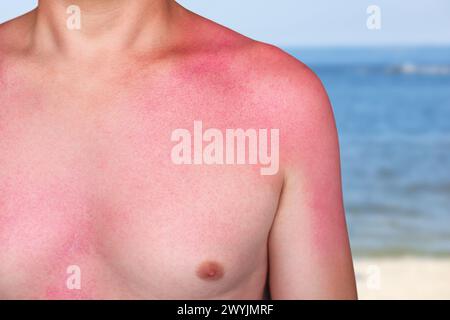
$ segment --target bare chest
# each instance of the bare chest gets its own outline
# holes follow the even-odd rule
[[[259,166],[246,161],[242,163],[208,162],[218,149],[206,155],[205,150],[210,140],[195,135],[194,122],[200,120],[205,127],[213,127],[225,135],[226,129],[255,128],[258,124],[255,118],[243,119],[223,111],[222,106],[212,103],[206,107],[205,101],[185,101],[192,93],[179,93],[170,97],[146,95],[132,99],[116,98],[113,92],[78,99],[66,94],[56,95],[10,96],[3,93],[0,108],[0,295],[32,296],[45,298],[138,297],[170,298],[235,297],[256,298],[264,286],[266,270],[266,248],[268,235],[277,207],[281,184],[279,175],[267,176],[261,175]],[[174,161],[174,149],[180,141],[172,138],[179,128],[191,132],[191,162]],[[69,284],[79,272],[80,280],[74,288]],[[196,152],[201,152],[201,163],[195,163]]]

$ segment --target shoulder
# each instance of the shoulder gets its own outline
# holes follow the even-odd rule
[[[302,62],[277,47],[261,43],[255,43],[249,53],[250,57],[247,61],[259,61],[253,64],[251,81],[254,89],[254,99],[257,103],[257,110],[271,119],[269,124],[280,129],[280,150],[283,164],[288,167],[293,166],[297,167],[309,159],[332,159],[336,161],[338,153],[338,136],[332,106],[323,83],[315,72]]]
[[[196,34],[198,41],[203,45],[197,45],[198,53],[196,60],[199,66],[195,71],[201,79],[208,79],[207,87],[212,83],[220,85],[227,84],[227,90],[222,90],[223,94],[235,96],[229,100],[240,104],[239,114],[253,119],[252,123],[261,123],[271,127],[280,129],[281,138],[285,148],[298,151],[298,158],[301,154],[314,153],[315,147],[321,145],[336,150],[337,135],[332,108],[326,91],[319,77],[305,64],[281,49],[275,46],[250,39],[238,33],[205,19],[200,22],[201,31]],[[235,112],[234,106],[229,106]]]
[[[28,60],[33,21],[34,12],[31,12],[24,15],[4,23],[0,24],[0,85],[5,85],[7,79],[12,75],[22,74],[27,67],[24,67],[29,60]]]
[[[318,104],[323,105],[328,103],[328,98],[326,92],[322,83],[318,76],[306,65],[301,61],[275,46],[255,41],[251,48],[246,54],[246,63],[250,66],[248,72],[251,76],[250,80],[253,85],[256,92],[265,98],[269,95],[275,104],[280,108],[285,109],[295,108],[299,111],[308,111],[307,108],[312,108]]]
[[[183,60],[198,66],[195,70],[201,76],[212,73],[228,82],[237,82],[249,89],[253,94],[254,99],[264,99],[272,102],[274,107],[280,111],[291,108],[304,111],[308,108],[313,108],[319,104],[328,105],[328,97],[320,79],[312,70],[301,61],[275,46],[254,40],[204,18],[195,15],[191,23],[194,27],[188,28],[195,35],[190,38],[191,42],[184,53],[188,52],[188,58]]]
[[[260,115],[262,119],[271,119],[270,124],[279,127],[286,134],[285,139],[295,141],[296,144],[300,143],[299,138],[318,136],[318,138],[335,137],[335,124],[332,107],[324,85],[316,73],[304,63],[276,46],[249,39],[242,40],[240,35],[235,35],[241,44],[234,49],[230,66],[231,80],[247,88],[246,92],[250,92],[244,104]]]
[[[32,29],[35,11],[33,11],[16,18],[0,24],[0,54],[4,56],[11,54],[19,54],[27,49],[28,47]]]

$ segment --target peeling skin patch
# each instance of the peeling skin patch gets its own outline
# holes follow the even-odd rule
[[[213,281],[221,279],[224,275],[224,271],[223,267],[219,263],[212,261],[208,261],[204,262],[198,267],[197,272],[197,276],[201,279],[207,281]]]

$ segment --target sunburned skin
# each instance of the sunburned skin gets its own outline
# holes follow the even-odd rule
[[[144,49],[144,42],[137,42],[135,51],[110,50],[110,55],[96,54],[88,45],[82,53],[72,55],[69,46],[57,51],[49,40],[27,43],[37,13],[32,13],[0,26],[0,299],[262,299],[268,278],[273,299],[352,298],[356,296],[342,202],[336,133],[329,102],[320,82],[309,69],[277,48],[255,42],[173,5],[171,40],[163,49]],[[280,130],[279,169],[274,175],[261,175],[260,166],[250,164],[176,165],[171,158],[173,130],[191,127],[199,119],[206,128],[215,128],[223,132],[232,128]],[[24,39],[22,46],[11,39]]]

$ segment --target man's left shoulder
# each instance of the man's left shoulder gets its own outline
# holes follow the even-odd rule
[[[327,93],[319,77],[305,64],[276,46],[254,41],[251,45],[247,45],[245,49],[240,55],[241,74],[245,74],[246,84],[251,88],[254,98],[268,112],[276,114],[280,114],[280,117],[286,116],[288,121],[303,120],[307,120],[313,117],[321,117],[331,112],[331,109]]]
[[[309,78],[316,78],[315,74],[305,64],[282,49],[274,45],[269,44],[257,41],[253,41],[242,48],[242,58],[252,62],[252,70],[258,75],[264,78],[271,77],[278,80],[285,78],[289,78],[292,80],[299,80],[303,81]]]

